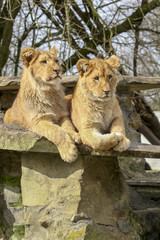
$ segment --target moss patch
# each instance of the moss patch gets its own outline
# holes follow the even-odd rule
[[[85,229],[80,230],[82,231],[74,231],[69,234],[65,239],[66,240],[80,240],[84,239],[85,233]]]
[[[0,185],[2,186],[6,185],[15,187],[16,186],[20,187],[20,181],[21,177],[18,176],[16,177],[2,176],[4,177],[0,177]]]
[[[9,206],[12,207],[19,207],[24,208],[23,204],[22,203],[22,195],[20,192],[19,197],[19,198],[17,202],[9,203]]]
[[[14,236],[18,239],[16,240],[20,240],[24,237],[25,233],[25,226],[23,225],[19,226],[14,226],[13,228]]]
[[[85,240],[113,240],[122,239],[124,238],[119,238],[115,237],[113,233],[112,234],[112,230],[107,228],[106,226],[100,225],[96,224],[98,225],[88,225],[86,231]]]

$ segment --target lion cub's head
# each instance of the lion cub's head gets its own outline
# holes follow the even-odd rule
[[[62,78],[62,73],[58,58],[56,54],[57,52],[55,46],[49,51],[44,51],[36,50],[33,48],[29,47],[23,48],[20,54],[22,60],[25,68],[25,70],[29,71],[34,79],[38,82],[49,83],[53,83]]]
[[[119,62],[119,58],[114,55],[109,58],[109,59],[105,60],[101,59],[91,59],[93,60],[80,59],[77,63],[77,68],[80,75],[80,77],[79,81],[83,81],[83,87],[86,88],[87,93],[93,96],[93,98],[104,100],[108,99],[114,95],[115,94],[117,81],[115,70],[119,67],[120,63]]]

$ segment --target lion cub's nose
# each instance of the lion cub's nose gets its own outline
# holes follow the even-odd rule
[[[57,75],[59,74],[60,70],[58,69],[53,69],[54,73],[55,71]]]
[[[103,91],[106,95],[107,96],[108,96],[110,91],[109,90],[107,91],[103,90]]]

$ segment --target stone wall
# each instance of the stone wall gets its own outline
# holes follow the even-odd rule
[[[97,226],[101,230],[101,225],[106,226],[111,226],[117,229],[117,216],[119,216],[119,220],[125,221],[128,217],[123,209],[127,202],[127,198],[124,183],[119,176],[117,165],[114,159],[105,160],[102,157],[80,156],[75,163],[69,164],[62,161],[59,157],[59,155],[37,154],[38,153],[22,154],[22,193],[23,203],[26,207],[25,217],[25,221],[28,226],[26,230],[26,240],[33,239],[33,240],[40,239],[64,239],[68,240],[75,236],[75,239],[87,239],[85,234],[90,234],[91,228],[93,232],[93,228]],[[95,239],[99,239],[99,235],[104,235],[107,230],[103,226],[103,232],[102,229]],[[116,174],[114,174],[113,168],[116,168]],[[108,239],[106,236],[104,239]]]
[[[23,240],[25,227],[24,226],[24,207],[22,204],[22,199],[20,182],[21,178],[21,163],[20,158],[21,154],[20,153],[4,151],[0,151],[0,239],[21,240],[22,238]]]
[[[160,226],[158,207],[158,195],[153,192],[152,199],[144,197],[144,188],[142,189],[143,195],[140,196],[139,192],[127,186],[126,182],[120,168],[117,158],[98,155],[92,155],[91,153],[81,149],[79,157],[74,163],[70,164],[62,161],[55,148],[46,140],[28,132],[19,131],[18,139],[13,137],[17,131],[17,127],[10,135],[5,131],[6,139],[0,137],[0,147],[5,149],[0,150],[0,240],[67,240],[133,240],[159,240]],[[16,152],[8,149],[12,139],[14,139],[14,145],[19,147]],[[141,171],[134,170],[134,178],[138,179]],[[144,180],[144,169],[141,173],[141,179]],[[155,195],[157,204],[152,202]],[[23,144],[18,146],[19,139]],[[31,134],[33,142],[30,142]],[[154,212],[148,211],[153,208]],[[121,162],[126,158],[121,158]],[[145,177],[151,179],[149,175]],[[157,172],[157,180],[159,176]]]
[[[1,163],[1,202],[1,216],[0,220],[1,226],[0,239],[21,240],[19,239],[32,240],[60,240],[85,239],[92,240],[129,239],[127,238],[140,239],[137,230],[130,220],[130,209],[128,201],[127,187],[125,183],[117,162],[116,158],[108,158],[93,156],[87,156],[81,155],[75,163],[69,164],[64,162],[60,159],[59,154],[43,153],[18,153],[16,152],[0,151]],[[21,189],[20,186],[20,177],[21,179]]]

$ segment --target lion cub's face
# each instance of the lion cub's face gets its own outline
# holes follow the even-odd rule
[[[37,82],[41,82],[42,81],[48,83],[53,83],[62,78],[61,66],[60,68],[60,66],[58,57],[56,55],[56,48],[54,47],[49,51],[42,51],[36,50],[32,48],[27,47],[27,48],[22,49],[21,53],[21,57],[23,61],[24,65],[30,72],[34,78]]]
[[[94,98],[101,99],[108,99],[114,95],[116,90],[116,84],[117,82],[116,77],[115,70],[119,65],[119,59],[117,56],[113,55],[112,57],[107,60],[98,59],[94,59],[89,61],[84,59],[80,59],[77,63],[77,68],[79,72],[81,79],[78,81],[84,81],[86,85],[84,85],[87,89],[87,90]]]

